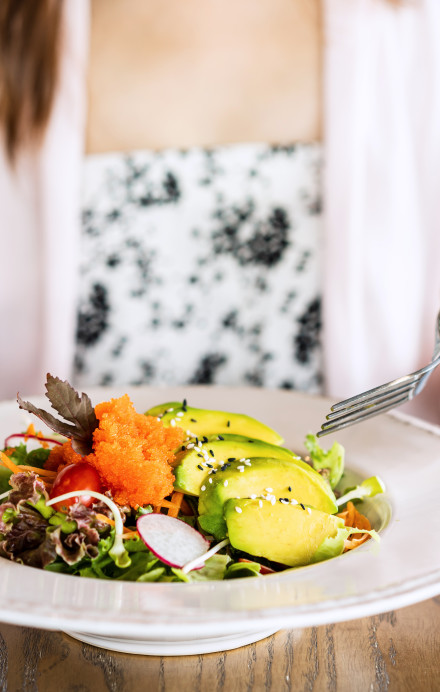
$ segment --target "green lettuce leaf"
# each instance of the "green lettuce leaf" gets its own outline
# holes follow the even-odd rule
[[[175,581],[190,582],[194,582],[214,580],[222,580],[224,577],[227,565],[230,560],[229,556],[223,554],[223,555],[216,554],[207,559],[204,567],[199,570],[193,570],[185,575],[180,569],[174,568],[170,568],[176,578]]]
[[[343,553],[344,543],[350,534],[350,530],[345,527],[340,527],[337,531],[336,537],[327,537],[321,544],[310,560],[312,564],[338,556]]]
[[[327,452],[322,449],[319,444],[316,435],[308,434],[305,439],[305,446],[310,456],[314,468],[318,471],[324,469],[328,469],[329,473],[329,481],[332,489],[338,484],[342,476],[344,469],[344,465],[345,451],[342,445],[336,442],[332,446]]]
[[[21,443],[15,447],[10,459],[17,465],[28,465],[40,468],[42,468],[49,455],[50,451],[49,449],[38,448],[29,452],[28,453],[26,444]],[[8,469],[6,467],[0,466],[0,495],[12,489],[9,483],[12,472]]]
[[[369,497],[373,497],[378,494],[385,492],[385,485],[379,477],[373,476],[363,481],[360,485],[348,490],[344,495],[337,499],[337,505],[340,507],[349,501],[363,499]]]
[[[260,576],[260,572],[261,564],[254,562],[231,562],[227,567],[224,579],[231,579],[247,577],[251,577]]]

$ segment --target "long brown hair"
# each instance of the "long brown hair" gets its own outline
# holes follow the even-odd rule
[[[12,162],[20,145],[29,138],[34,139],[43,133],[49,118],[57,83],[63,0],[0,0],[0,123],[3,128],[7,154]]]

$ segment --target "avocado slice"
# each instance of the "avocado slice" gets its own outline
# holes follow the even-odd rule
[[[198,439],[198,444],[194,439],[182,446],[181,451],[177,453],[176,457],[178,464],[175,470],[175,489],[196,496],[200,495],[200,489],[214,469],[227,469],[232,461],[252,457],[268,457],[289,460],[298,458],[295,454],[286,448],[243,436],[230,434],[215,435]]]
[[[199,501],[199,523],[203,530],[220,540],[226,536],[227,528],[224,516],[224,505],[231,498],[249,498],[253,496],[257,499],[264,497],[269,499],[276,505],[288,504],[292,501],[310,505],[323,512],[331,514],[337,512],[336,499],[329,485],[315,470],[299,459],[292,458],[288,460],[262,457],[264,458],[251,458],[246,465],[240,461],[234,462],[224,471],[219,470],[214,476],[210,476],[207,483],[202,486]]]
[[[242,435],[251,438],[262,440],[275,445],[281,445],[284,439],[271,428],[251,417],[244,414],[232,413],[207,409],[189,407],[185,402],[169,402],[154,407],[148,410],[145,415],[150,415],[160,418],[165,425],[175,425],[184,429],[190,437],[199,437],[217,434],[229,433]]]
[[[224,510],[229,539],[233,547],[253,555],[293,567],[308,564],[324,540],[335,537],[344,524],[343,519],[309,507],[303,509],[301,505],[282,504],[278,502],[274,506],[266,500],[230,499],[225,504]]]

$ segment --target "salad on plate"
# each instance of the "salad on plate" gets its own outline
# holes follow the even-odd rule
[[[155,405],[145,413],[137,412],[127,394],[93,406],[87,394],[78,394],[70,384],[48,374],[45,391],[54,413],[17,398],[19,407],[41,420],[51,433],[37,431],[33,423],[23,432],[11,431],[0,454],[0,556],[29,566],[83,577],[142,582],[190,582],[260,576],[329,559],[353,549],[377,535],[369,521],[356,507],[357,500],[384,492],[384,485],[376,475],[351,488],[344,488],[344,448],[336,442],[325,452],[314,435],[306,435],[307,456],[303,459],[283,445],[283,438],[273,429],[248,415],[193,407],[186,400]]]

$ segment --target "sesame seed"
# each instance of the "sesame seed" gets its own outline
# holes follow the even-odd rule
[[[228,457],[228,462],[232,462],[237,460],[236,459],[235,457],[230,457],[229,459]]]
[[[270,492],[269,493],[273,492],[273,489],[269,487],[265,488],[266,492]]]
[[[256,499],[257,497],[257,495],[255,494],[251,494],[250,497],[250,499]]]
[[[213,480],[212,482],[212,478],[209,478],[209,483],[211,483],[212,485]]]
[[[183,445],[182,444],[181,451],[185,451],[186,449],[187,448]]]
[[[207,443],[208,441],[208,437],[204,436],[202,439],[203,444],[204,443]]]
[[[244,462],[245,461],[245,457],[239,459],[240,462]]]
[[[197,423],[197,420],[193,418],[191,418],[190,421],[194,423]]]
[[[206,486],[204,485],[201,486],[201,491],[205,491],[206,490]]]
[[[222,460],[219,460],[218,463],[222,468],[225,464],[226,463]]]
[[[183,407],[186,408],[187,406],[187,402],[186,398],[184,398],[183,403]]]
[[[289,493],[290,492],[292,492],[292,488],[290,485],[288,488]]]
[[[227,423],[227,427],[230,427],[230,422],[228,419]]]
[[[166,413],[168,413],[174,411],[174,408],[168,408],[166,411]]]
[[[224,439],[225,438],[220,435],[218,435],[218,440],[219,440],[223,441]]]
[[[203,458],[203,455],[199,453],[197,453],[197,456],[201,458]]]
[[[170,426],[175,427],[176,425],[176,420],[174,419],[173,418],[170,422]]]
[[[213,467],[213,465],[207,462],[206,463],[205,465],[207,466],[207,467],[212,469]]]
[[[263,507],[263,503],[262,500],[259,500],[259,507],[261,508]]]
[[[251,463],[249,459],[245,459],[244,462],[245,465],[247,466],[251,466]]]
[[[303,503],[300,503],[301,508],[304,510],[305,510],[305,507]]]
[[[211,449],[209,449],[209,453],[212,457],[216,456],[214,454],[214,451]]]
[[[309,513],[310,516],[312,512],[310,507],[308,507],[306,508],[308,513]]]
[[[226,487],[228,486],[228,480],[225,480],[223,484],[225,488]]]
[[[290,502],[293,505],[297,505],[298,503],[299,502],[295,499],[291,499]]]
[[[155,419],[159,422],[162,420],[160,419],[162,418],[158,417]]]
[[[271,504],[274,505],[275,505],[276,501],[276,499],[277,498],[273,497],[271,499]]]
[[[193,437],[193,435],[192,431],[188,430],[186,430],[186,435],[189,437]]]
[[[236,468],[241,472],[244,472],[244,466],[241,465]]]
[[[250,443],[254,443],[254,440],[253,439],[249,439],[248,442]]]
[[[242,509],[240,507],[236,506],[235,507],[235,511],[238,513],[242,513]]]
[[[279,498],[279,501],[283,504],[288,504],[289,501],[285,498]]]
[[[203,467],[200,463],[199,465],[198,463],[197,468],[203,471]]]
[[[184,412],[182,411],[181,411],[177,413],[176,416],[177,418],[178,416],[180,418],[184,416]]]

